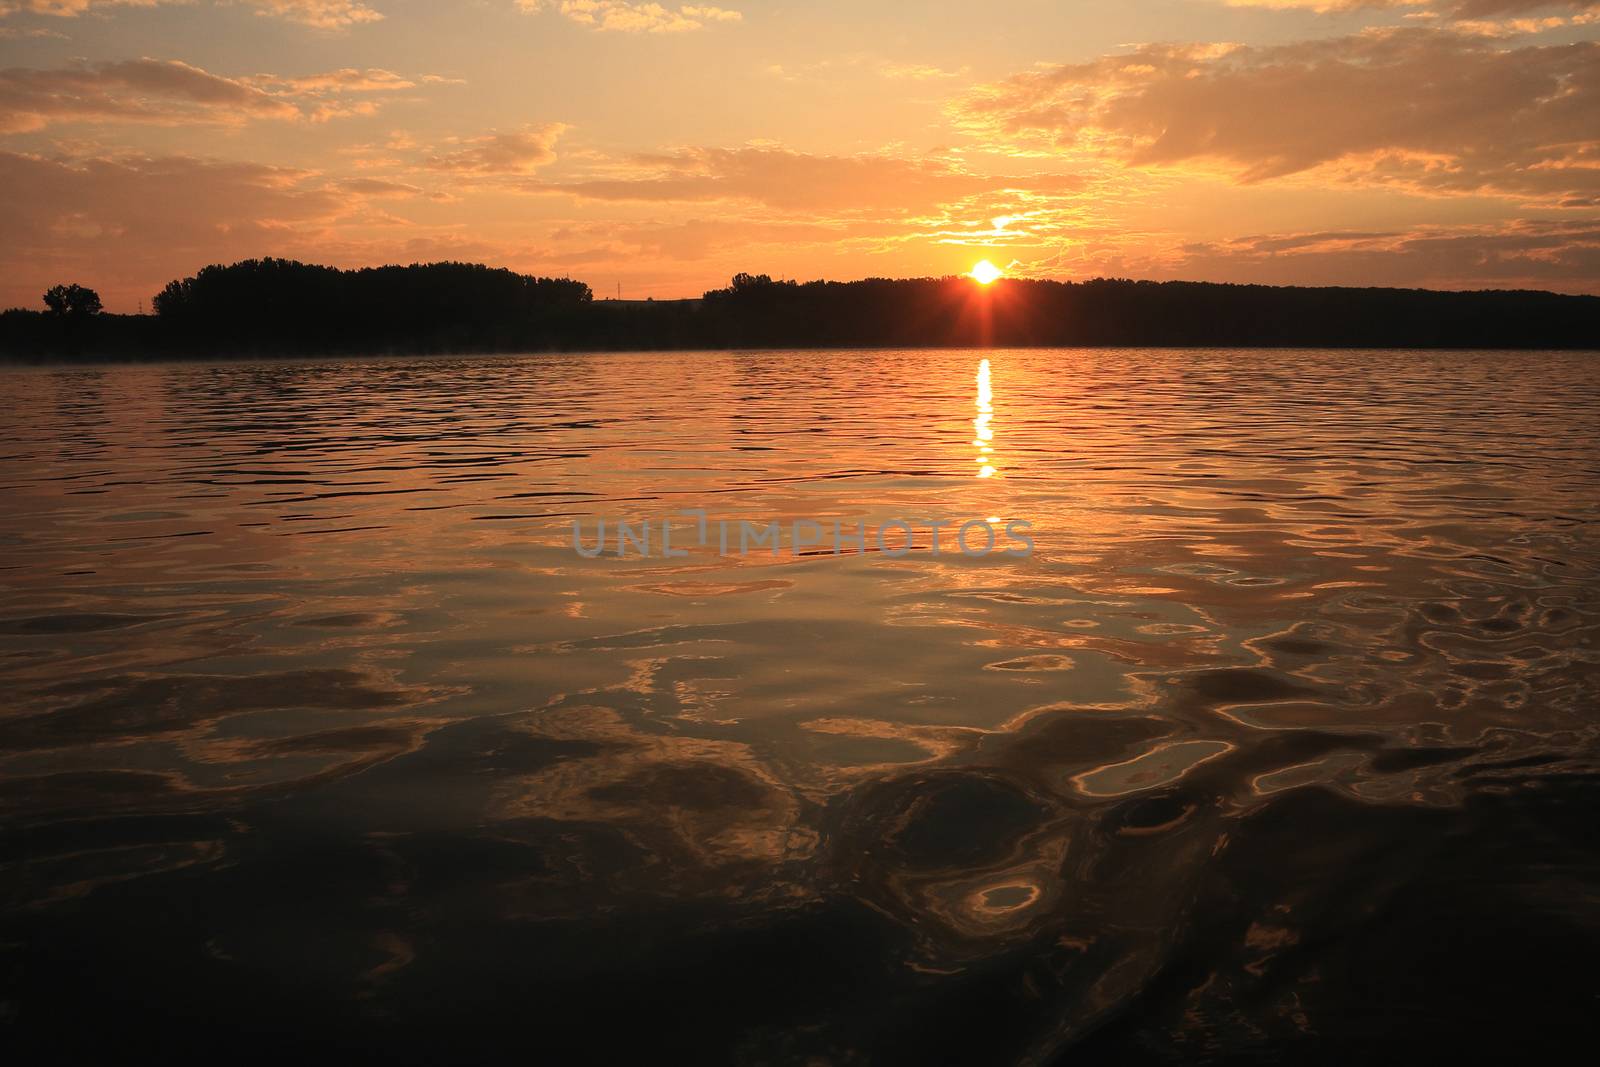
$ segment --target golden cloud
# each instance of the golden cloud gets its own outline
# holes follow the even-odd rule
[[[294,119],[301,113],[293,104],[244,81],[219,76],[179,61],[162,61],[149,58],[62,69],[11,68],[0,71],[0,133],[25,132],[60,122],[111,121],[173,125],[208,123],[236,125],[253,118]]]
[[[375,113],[381,107],[372,94],[389,94],[418,87],[418,81],[381,69],[348,69],[295,78],[264,75],[230,79],[177,60],[142,59],[52,69],[14,68],[0,70],[0,135],[28,132],[52,125],[80,122],[109,122],[172,126],[199,125],[241,125],[256,119],[327,121],[334,118]],[[448,84],[445,79],[425,75],[420,81],[429,85]]]
[[[703,28],[709,24],[739,22],[743,16],[739,11],[706,5],[683,5],[673,9],[654,2],[637,3],[624,0],[517,0],[519,7],[526,12],[554,11],[579,24],[600,31],[660,33],[679,33]]]
[[[382,14],[359,0],[235,0],[255,8],[258,14],[272,16],[321,29],[343,29],[353,25],[378,21],[384,18]],[[0,0],[0,17],[20,12],[61,17],[76,17],[93,10],[118,7],[152,7],[167,3],[183,3],[189,0]]]
[[[700,148],[631,157],[618,167],[624,174],[541,184],[533,190],[568,193],[585,199],[615,201],[681,201],[752,200],[777,209],[800,211],[823,209],[850,212],[917,211],[1004,185],[1004,180],[968,173],[944,159],[908,159],[878,154],[847,156],[810,155],[782,147]]]
[[[496,132],[457,142],[427,157],[424,164],[431,169],[487,175],[527,174],[556,160],[555,144],[570,127],[562,123],[546,123],[507,133]]]
[[[1422,28],[1405,28],[1271,46],[1151,45],[1093,61],[1029,71],[970,92],[953,106],[953,116],[970,132],[999,148],[1109,157],[1134,166],[1164,167],[1202,161],[1228,166],[1238,181],[1259,182],[1321,168],[1341,182],[1402,184],[1418,191],[1481,192],[1557,198],[1600,193],[1600,42],[1513,47],[1486,37]]]

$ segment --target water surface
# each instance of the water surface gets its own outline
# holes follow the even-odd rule
[[[1595,845],[1600,385],[1593,353],[1038,351],[659,354],[4,370],[0,431],[0,879],[0,1024],[39,1054],[357,1047],[398,1060],[540,1059],[607,1062],[688,1052],[703,1063],[1181,1062],[1310,1049],[1523,1050],[1570,1036],[1593,1016],[1594,982],[1565,976],[1600,948],[1600,868]],[[895,517],[1031,522],[1031,558],[951,554],[817,551],[582,559],[569,524],[663,517],[691,507],[717,518],[878,524]]]

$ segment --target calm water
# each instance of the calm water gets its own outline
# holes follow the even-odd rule
[[[1,371],[0,717],[0,1032],[53,1053],[363,1048],[396,1060],[616,1061],[692,1050],[700,1063],[1169,1062],[1383,1045],[1407,1054],[1533,1048],[1592,1026],[1600,932],[1600,844],[1596,844],[1600,378],[1594,354],[1005,351],[563,356],[422,361],[269,363]],[[665,517],[686,507],[737,520],[995,519],[1032,522],[1031,559],[872,551],[579,557],[569,523]]]

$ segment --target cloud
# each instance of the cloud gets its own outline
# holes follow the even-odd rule
[[[883,77],[894,80],[929,81],[959,78],[967,75],[969,69],[965,67],[955,70],[949,70],[932,65],[909,63],[890,62],[884,64],[879,68]]]
[[[1461,0],[1461,2],[1448,6],[1449,13],[1456,18],[1476,18],[1499,17],[1526,14],[1534,11],[1564,8],[1579,12],[1600,11],[1600,0]]]
[[[1533,35],[1594,21],[1596,16],[1591,13],[1570,18],[1559,16],[1519,18],[1484,19],[1465,19],[1454,22],[1451,27],[1456,32],[1496,38],[1507,38]]]
[[[954,105],[954,115],[968,130],[999,145],[1105,155],[1139,167],[1211,162],[1230,168],[1240,182],[1261,182],[1324,167],[1322,178],[1345,182],[1397,183],[1424,191],[1485,192],[1524,196],[1556,196],[1600,191],[1600,42],[1514,47],[1486,37],[1407,27],[1275,46],[1145,45],[1127,54],[1031,71],[976,90]]]
[[[771,64],[766,68],[768,73],[787,81],[796,81],[804,79],[833,80],[841,70],[866,70],[888,80],[919,82],[932,82],[968,76],[969,67],[951,70],[932,65],[888,60],[868,52],[857,52],[840,57],[825,59],[798,65]]]
[[[22,12],[59,17],[75,17],[93,9],[113,7],[150,7],[173,0],[0,0],[0,17]]]
[[[1320,13],[1357,10],[1364,8],[1383,8],[1399,6],[1407,6],[1404,0],[1221,0],[1226,6],[1244,8],[1263,8],[1271,10],[1308,10]]]
[[[1488,226],[1429,227],[1394,233],[1336,232],[1242,237],[1229,241],[1184,245],[1162,271],[1170,276],[1199,277],[1278,284],[1325,284],[1419,286],[1442,288],[1550,288],[1569,291],[1592,291],[1600,274],[1600,218],[1573,220],[1523,220]]]
[[[213,162],[189,157],[62,160],[0,152],[0,183],[8,192],[0,202],[0,244],[10,250],[0,274],[8,298],[19,299],[12,289],[58,274],[94,276],[113,289],[119,280],[144,283],[190,270],[198,264],[238,255],[259,255],[274,245],[261,236],[333,218],[350,206],[354,198],[312,184],[309,172],[257,164]]]
[[[308,108],[304,117],[318,124],[340,118],[373,115],[383,106],[371,97],[375,94],[394,93],[416,88],[419,82],[393,72],[377,68],[364,69],[346,68],[321,74],[291,78],[263,75],[247,79],[250,83],[273,93],[301,101]],[[436,84],[444,81],[424,76],[422,82]]]
[[[827,210],[848,212],[915,212],[1002,186],[1006,181],[963,172],[944,160],[912,160],[883,155],[835,156],[808,155],[784,148],[763,146],[736,148],[691,148],[663,154],[634,156],[625,163],[623,177],[600,177],[538,186],[540,190],[565,192],[586,199],[613,201],[677,201],[752,200],[777,209],[796,211]]]
[[[408,198],[423,195],[425,191],[414,185],[380,179],[362,178],[337,181],[337,188],[362,196],[378,198]]]
[[[725,252],[749,256],[751,249],[777,247],[791,249],[801,244],[833,247],[851,232],[848,227],[808,222],[773,222],[721,217],[713,219],[690,218],[684,222],[631,224],[600,224],[559,231],[553,238],[584,237],[591,242],[589,246],[550,257],[574,264],[636,262],[642,257],[680,261],[694,261]]]
[[[357,24],[381,21],[384,15],[357,0],[245,0],[257,9],[257,14],[278,17],[286,20],[321,29],[343,29]]]
[[[1080,234],[1052,249],[1040,249],[1009,269],[1016,276],[1089,278],[1099,276],[1135,277],[1162,280],[1203,280],[1247,284],[1427,287],[1438,289],[1530,288],[1593,293],[1600,284],[1600,217],[1577,219],[1511,220],[1473,225],[1434,225],[1384,230],[1329,230],[1276,232],[1202,241],[1186,240],[1180,236],[1109,231]]]
[[[548,123],[509,133],[493,133],[461,141],[428,157],[425,162],[430,169],[487,175],[526,174],[555,161],[554,144],[569,127],[562,123]]]
[[[269,91],[318,96],[339,93],[393,92],[415,88],[418,82],[394,72],[377,68],[362,69],[347,68],[320,74],[294,78],[265,75],[249,79],[251,83]],[[425,76],[424,81],[431,80]]]
[[[64,159],[0,152],[0,182],[11,192],[0,209],[0,240],[11,247],[25,247],[56,228],[66,215],[91,223],[101,237],[112,235],[134,241],[150,239],[165,245],[189,242],[243,225],[260,226],[332,217],[347,203],[329,190],[310,186],[311,171],[260,164],[210,161],[191,157],[147,157]]]
[[[347,263],[386,261],[403,253],[405,240],[422,240],[414,229],[398,242],[392,235],[396,221],[372,210],[373,202],[392,203],[427,195],[427,190],[398,181],[332,176],[304,169],[184,156],[141,156],[54,158],[0,151],[0,248],[0,306],[37,305],[39,291],[56,279],[79,278],[129,310],[171,278],[183,276],[206,264],[275,254],[326,262],[330,249],[353,247],[342,242],[377,225],[389,232],[381,247],[368,243],[350,251]]]
[[[292,119],[300,115],[295,105],[242,81],[218,76],[179,61],[141,59],[62,69],[11,68],[0,71],[0,133],[26,132],[59,122],[108,121],[177,125],[199,123],[238,124],[252,118]]]
[[[380,21],[384,15],[359,0],[237,0],[256,9],[257,14],[271,16],[322,29],[344,29],[356,24]],[[20,12],[61,17],[75,17],[94,10],[121,7],[152,7],[167,3],[183,3],[189,0],[0,0],[0,17]]]
[[[1600,10],[1600,0],[1222,0],[1228,7],[1263,8],[1273,10],[1307,10],[1319,13],[1350,12],[1366,9],[1421,9],[1423,17],[1439,17],[1465,19],[1515,15],[1541,10],[1560,9],[1582,12]]]
[[[107,122],[164,125],[240,125],[256,119],[327,121],[334,118],[375,113],[381,105],[370,96],[415,88],[418,82],[385,69],[347,69],[297,78],[260,75],[243,78],[227,78],[177,60],[141,59],[53,69],[15,68],[0,70],[0,134],[27,132],[62,123]]]
[[[624,0],[516,0],[524,12],[555,11],[572,21],[599,31],[669,33],[685,32],[703,28],[709,24],[739,22],[743,17],[739,11],[704,5],[684,5],[673,9],[654,2],[637,3]]]

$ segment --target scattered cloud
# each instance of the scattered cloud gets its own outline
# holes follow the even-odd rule
[[[34,14],[61,17],[75,17],[93,9],[116,7],[151,7],[171,0],[0,0],[0,17],[24,12]]]
[[[1520,196],[1561,196],[1600,190],[1600,53],[1600,42],[1514,47],[1482,36],[1404,27],[1281,45],[1152,45],[1085,63],[1032,70],[974,91],[957,102],[952,113],[968,130],[995,144],[1104,155],[1138,166],[1220,163],[1246,184],[1323,168],[1321,177],[1341,183],[1397,183],[1422,191],[1483,192]]]
[[[1509,16],[1527,14],[1535,11],[1563,8],[1579,12],[1600,12],[1600,0],[1461,0],[1457,3],[1444,5],[1452,17],[1465,19]]]
[[[452,143],[428,156],[425,163],[431,169],[483,175],[511,175],[528,174],[556,160],[555,143],[570,128],[564,123],[547,123],[508,133],[493,133]]]
[[[140,59],[51,69],[11,68],[0,70],[0,135],[30,132],[52,125],[82,122],[110,122],[170,126],[203,125],[237,126],[258,119],[325,121],[335,118],[375,113],[382,106],[373,96],[417,88],[418,81],[383,69],[345,69],[322,74],[293,78],[265,75],[231,79],[177,60]]]
[[[884,77],[892,80],[935,81],[964,77],[968,72],[968,68],[964,67],[954,70],[950,70],[935,66],[923,64],[890,62],[882,65],[881,72]]]
[[[334,176],[307,169],[185,156],[42,156],[0,151],[0,242],[8,254],[0,260],[0,306],[36,306],[42,279],[83,278],[130,310],[166,282],[210,263],[271,255],[327,261],[337,251],[348,265],[427,258],[426,246],[445,237],[379,211],[378,205],[432,197],[426,188],[402,181]],[[473,257],[496,259],[508,256],[508,247],[479,245]]]
[[[711,24],[739,22],[743,17],[739,11],[704,5],[685,5],[674,8],[651,2],[639,3],[622,0],[517,0],[518,6],[525,12],[555,11],[572,21],[599,31],[663,33],[677,33],[701,29]]]
[[[254,118],[293,119],[301,114],[293,104],[245,82],[212,74],[183,62],[141,59],[61,69],[10,68],[0,71],[0,133],[27,132],[60,122],[109,121],[177,125],[200,123],[236,125]]]
[[[1556,16],[1513,18],[1457,20],[1450,28],[1460,33],[1499,38],[1506,38],[1535,35],[1600,20],[1600,16],[1592,12],[1569,17]]]
[[[964,172],[944,159],[908,159],[876,154],[848,156],[811,155],[779,147],[764,146],[735,148],[690,148],[662,154],[637,155],[624,161],[621,174],[538,186],[540,190],[565,192],[586,199],[616,201],[683,201],[750,200],[783,210],[827,209],[844,212],[916,212],[946,201],[972,195],[1000,184],[998,180]]]
[[[338,189],[359,195],[380,198],[407,198],[424,195],[425,190],[410,184],[379,179],[363,178],[341,180],[335,184]]]
[[[337,215],[344,202],[330,191],[309,185],[311,171],[260,164],[211,161],[192,157],[144,157],[64,159],[0,152],[0,180],[11,193],[0,210],[0,239],[10,247],[25,248],[58,225],[61,217],[70,216],[91,222],[100,236],[116,235],[132,237],[176,236],[182,242],[244,226],[278,225]]]
[[[1409,9],[1429,18],[1470,19],[1519,15],[1541,10],[1564,9],[1579,12],[1600,10],[1600,0],[1222,0],[1228,7],[1261,8],[1273,10],[1307,10],[1319,13],[1352,12],[1367,9]]]
[[[674,260],[693,261],[724,252],[748,253],[752,247],[772,245],[831,244],[850,234],[848,227],[810,222],[778,222],[731,219],[706,219],[692,218],[682,222],[629,225],[616,228],[615,239],[623,245],[622,255],[661,257]],[[608,258],[622,258],[614,253]]]
[[[951,70],[928,64],[894,61],[862,51],[839,58],[825,59],[802,64],[770,64],[766,69],[768,73],[787,81],[831,78],[842,70],[868,70],[887,80],[918,82],[939,82],[966,76],[970,72],[967,67]]]
[[[342,93],[359,93],[392,92],[415,88],[419,82],[391,71],[376,68],[364,69],[347,68],[320,74],[301,77],[284,77],[264,75],[248,79],[251,83],[271,92],[321,96]]]
[[[381,13],[359,0],[246,0],[260,15],[277,17],[293,22],[321,29],[344,29],[354,25],[379,21],[385,18]]]
[[[270,16],[321,29],[344,29],[357,24],[379,21],[385,16],[360,0],[235,0],[256,10],[259,15]],[[68,18],[103,9],[126,7],[147,8],[169,3],[184,3],[190,0],[0,0],[0,17],[22,12]]]
[[[1174,277],[1198,277],[1277,284],[1322,284],[1424,286],[1440,288],[1530,287],[1577,291],[1589,288],[1600,271],[1600,217],[1577,220],[1523,220],[1495,225],[1426,227],[1391,233],[1339,232],[1247,236],[1227,241],[1180,245],[1158,274]]]

